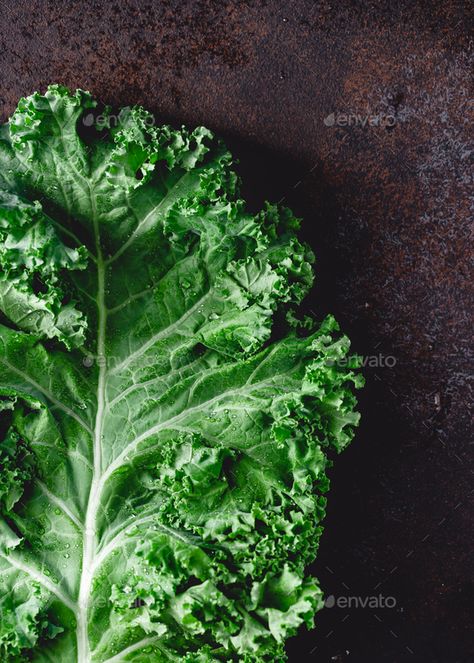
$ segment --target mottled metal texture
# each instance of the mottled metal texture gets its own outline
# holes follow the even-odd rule
[[[304,233],[318,255],[318,280],[309,309],[334,312],[366,360],[367,387],[360,403],[364,418],[356,442],[338,461],[333,471],[326,531],[315,568],[326,593],[335,597],[336,605],[320,613],[316,631],[303,634],[289,644],[290,660],[437,663],[460,663],[474,660],[470,631],[474,601],[472,535],[473,468],[469,446],[472,429],[472,242],[468,196],[472,181],[469,140],[470,13],[466,2],[307,2],[169,1],[67,2],[2,0],[0,29],[1,113],[5,120],[20,97],[53,82],[89,89],[104,102],[119,105],[142,103],[161,121],[207,125],[226,138],[240,159],[245,193],[253,205],[282,198],[304,218]],[[396,607],[362,607],[363,599],[380,594],[395,599]],[[359,597],[350,609],[341,607],[345,597]]]

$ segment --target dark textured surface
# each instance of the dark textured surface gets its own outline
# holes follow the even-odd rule
[[[367,360],[367,386],[361,404],[364,419],[355,444],[339,459],[333,471],[326,532],[315,569],[326,592],[339,602],[319,614],[317,629],[290,642],[290,661],[327,661],[463,663],[474,660],[471,630],[474,599],[472,502],[473,498],[472,435],[472,234],[468,195],[472,188],[472,163],[469,158],[469,122],[470,18],[466,2],[246,2],[63,2],[2,0],[0,30],[0,112],[5,120],[20,97],[53,82],[90,89],[101,101],[121,105],[140,103],[154,112],[158,120],[206,125],[224,136],[240,159],[245,193],[255,206],[265,198],[284,200],[304,218],[304,232],[319,257],[318,279],[310,309],[333,311]],[[392,607],[361,607],[367,597],[381,595]],[[352,609],[339,607],[344,597],[351,597]]]

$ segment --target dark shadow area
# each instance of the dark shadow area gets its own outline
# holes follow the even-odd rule
[[[317,615],[316,631],[302,633],[287,644],[290,661],[372,661],[375,647],[378,662],[408,661],[442,663],[469,659],[451,657],[449,641],[455,636],[461,651],[469,651],[469,617],[466,607],[474,587],[463,582],[458,587],[460,606],[451,598],[446,620],[437,614],[439,597],[430,596],[429,584],[437,581],[430,576],[427,584],[422,576],[425,556],[451,536],[438,522],[455,514],[456,501],[443,498],[439,491],[447,471],[457,472],[459,463],[446,449],[440,449],[438,434],[447,419],[443,409],[449,408],[449,393],[443,394],[443,408],[429,418],[423,411],[424,402],[432,396],[429,374],[437,362],[410,362],[410,342],[401,326],[386,334],[383,314],[372,316],[372,303],[363,283],[366,267],[361,257],[368,254],[372,237],[363,221],[354,224],[353,211],[338,207],[339,192],[325,182],[321,167],[305,164],[254,145],[227,137],[226,142],[239,162],[237,168],[242,180],[242,194],[252,211],[258,211],[266,199],[275,202],[281,200],[303,219],[300,236],[311,245],[316,255],[316,282],[302,309],[319,318],[332,312],[352,341],[353,350],[363,356],[366,387],[357,394],[362,419],[352,445],[338,457],[329,473],[331,479],[326,520],[318,557],[310,570],[319,580],[330,605]],[[446,572],[446,585],[455,582],[454,573],[445,567],[443,550],[438,550],[430,564]],[[430,617],[419,619],[417,612],[424,604]],[[459,553],[459,562],[469,569],[470,561]],[[389,310],[393,302],[388,299],[384,305]],[[385,276],[379,272],[376,277],[383,282]],[[425,414],[417,421],[416,412]],[[458,616],[453,620],[451,610]]]

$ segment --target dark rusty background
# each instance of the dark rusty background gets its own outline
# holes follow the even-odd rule
[[[290,661],[460,663],[474,660],[471,631],[474,599],[472,533],[472,412],[472,240],[468,196],[472,183],[469,140],[470,16],[467,2],[309,2],[168,1],[70,2],[0,0],[0,111],[5,121],[21,96],[55,82],[91,90],[101,101],[116,105],[143,104],[161,121],[207,125],[225,137],[239,159],[245,194],[253,205],[283,198],[304,220],[304,233],[318,255],[318,280],[309,307],[317,312],[334,311],[359,352],[385,365],[366,368],[367,387],[360,402],[364,420],[355,443],[338,461],[333,471],[326,531],[315,570],[327,594],[340,597],[381,595],[396,599],[396,608],[328,608],[319,614],[317,629],[289,642]]]

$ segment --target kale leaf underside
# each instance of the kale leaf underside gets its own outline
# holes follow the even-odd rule
[[[240,198],[230,152],[206,130],[155,126],[151,115],[139,108],[128,109],[115,118],[106,107],[98,124],[96,103],[88,93],[51,86],[46,93],[24,98],[0,135],[0,660],[45,663],[284,661],[284,643],[303,623],[310,627],[322,601],[317,581],[304,571],[315,558],[324,513],[329,451],[340,451],[349,443],[358,420],[352,388],[362,382],[348,356],[349,340],[339,334],[335,319],[299,324],[294,311],[312,285],[312,253],[295,235],[299,224],[290,211],[269,205],[258,215],[249,214]]]

